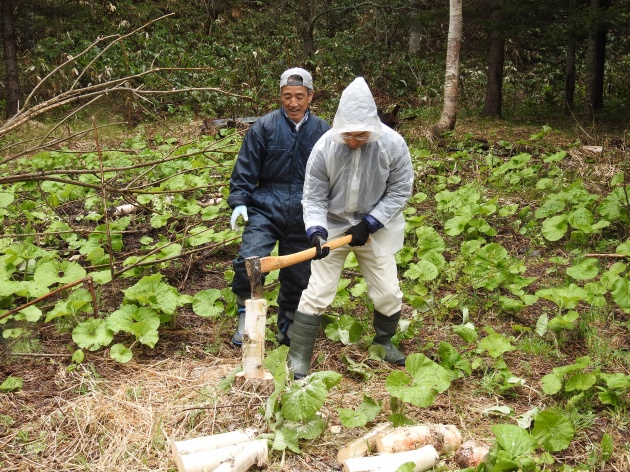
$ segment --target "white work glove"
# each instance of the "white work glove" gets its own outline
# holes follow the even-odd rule
[[[248,218],[247,207],[244,205],[240,205],[235,207],[232,214],[230,221],[231,228],[235,231],[238,229],[237,222],[238,217],[242,215],[244,222],[248,222]]]

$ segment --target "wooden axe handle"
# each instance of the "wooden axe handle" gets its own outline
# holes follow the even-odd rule
[[[286,267],[314,258],[317,253],[316,248],[312,246],[312,248],[292,254],[283,256],[269,256],[260,259],[261,273],[267,273],[274,270]],[[333,240],[324,244],[323,247],[328,247],[332,250],[352,242],[352,235],[346,235],[346,236]]]

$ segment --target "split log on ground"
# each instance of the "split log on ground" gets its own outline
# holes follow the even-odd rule
[[[266,372],[263,364],[265,348],[265,327],[267,307],[267,301],[263,298],[246,300],[245,305],[246,309],[245,322],[243,341],[243,373],[246,378],[251,378],[262,379],[266,378]]]
[[[244,430],[238,430],[230,432],[184,440],[178,441],[172,441],[172,454],[174,458],[183,455],[216,449],[241,443],[251,441],[257,436],[257,430],[248,428]]]
[[[268,447],[266,439],[256,441],[244,451],[229,459],[224,462],[213,471],[218,472],[244,472],[255,465],[258,467],[265,467],[268,463]]]
[[[376,448],[379,453],[388,452],[392,453],[417,449],[425,445],[431,445],[441,452],[454,452],[461,446],[461,434],[455,425],[429,424],[394,428],[377,437],[376,442]]]
[[[179,472],[202,472],[213,471],[225,462],[231,460],[243,452],[248,456],[251,451],[257,451],[260,449],[259,440],[255,440],[222,447],[217,449],[206,450],[194,453],[181,455],[175,460]],[[257,458],[258,454],[253,456]]]
[[[432,469],[437,463],[439,459],[438,451],[431,445],[427,445],[418,449],[390,454],[388,453],[371,456],[347,459],[343,464],[344,472],[388,472],[393,471],[405,463],[411,462],[415,463],[414,472],[421,472]]]
[[[368,452],[374,449],[377,437],[381,434],[392,428],[392,423],[384,423],[377,426],[360,438],[346,445],[338,451],[337,459],[339,464],[343,464],[348,458],[362,457],[366,456]]]
[[[470,440],[463,443],[454,456],[454,460],[461,468],[471,468],[476,467],[485,460],[489,452],[489,447],[486,445],[473,440]]]

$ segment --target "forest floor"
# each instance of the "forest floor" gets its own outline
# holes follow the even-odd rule
[[[261,411],[267,399],[265,395],[244,387],[221,388],[221,382],[241,366],[241,351],[229,343],[236,320],[223,318],[206,319],[185,308],[178,312],[175,328],[162,328],[156,348],[135,347],[133,360],[123,365],[110,359],[108,350],[87,354],[84,362],[71,368],[71,333],[59,333],[54,326],[42,324],[36,349],[29,353],[6,355],[0,366],[0,379],[12,375],[23,378],[23,387],[19,392],[0,395],[0,469],[6,472],[43,471],[176,471],[171,455],[170,441],[211,435],[248,427],[269,432]],[[340,384],[332,390],[321,412],[328,428],[317,439],[301,443],[302,454],[272,452],[267,470],[301,472],[342,470],[336,459],[339,448],[365,434],[369,428],[341,428],[337,408],[357,408],[364,393],[383,404],[383,409],[371,426],[388,421],[390,397],[383,385],[392,369],[400,369],[369,358],[365,345],[344,345],[320,336],[316,345],[313,370],[332,370],[344,375]],[[406,407],[405,415],[418,423],[454,424],[460,431],[464,440],[472,439],[491,445],[494,439],[491,426],[508,421],[487,412],[491,407],[508,406],[518,415],[545,404],[539,381],[557,365],[547,353],[507,352],[503,357],[514,375],[526,380],[524,385],[501,393],[491,379],[478,374],[456,380],[429,408]],[[628,421],[601,413],[577,434],[568,449],[553,455],[559,463],[570,465],[593,463],[591,456],[605,433],[612,434],[615,445],[629,443]],[[227,287],[224,272],[230,268],[235,246],[168,275],[169,282],[183,293],[193,294],[202,289]],[[403,340],[400,349],[408,353],[421,351],[444,340],[456,344],[449,319],[433,320],[427,312],[417,339]],[[630,336],[618,326],[628,326],[628,314],[615,310],[616,324],[598,326],[609,342],[630,349]],[[630,457],[627,448],[605,464],[594,464],[592,470],[623,472],[630,470]],[[563,365],[589,352],[578,337],[570,336],[563,346]],[[490,324],[498,331],[509,329],[514,320],[480,312],[471,321],[480,326]],[[528,261],[528,274],[543,274],[554,266],[543,256]],[[366,379],[349,370],[344,357],[371,366],[371,376]],[[100,296],[103,303],[118,306],[122,281]],[[524,310],[517,322],[535,325],[539,312]],[[458,470],[451,456],[441,456],[443,470]],[[405,305],[402,318],[411,316],[412,308]],[[370,315],[359,309],[355,316],[362,318]],[[268,350],[276,347],[270,340]],[[623,423],[624,428],[611,427]]]

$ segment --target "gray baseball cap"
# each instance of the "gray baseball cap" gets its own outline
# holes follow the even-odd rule
[[[311,90],[313,89],[313,83],[311,74],[307,71],[301,68],[295,68],[287,69],[281,76],[280,81],[280,89],[286,85],[290,85],[303,86]],[[289,81],[288,78],[295,75],[300,76],[302,80],[300,81],[293,79]]]

